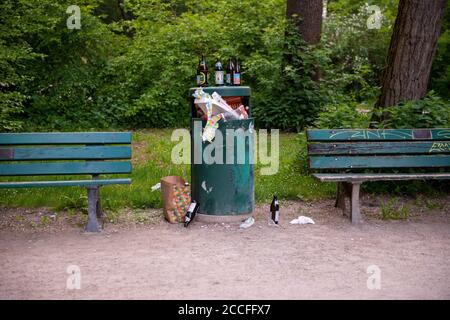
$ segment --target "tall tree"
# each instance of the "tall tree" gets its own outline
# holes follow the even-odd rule
[[[286,19],[294,24],[301,39],[308,45],[314,45],[320,43],[323,14],[323,0],[287,0]],[[314,81],[318,81],[321,77],[320,68],[317,66],[314,70],[311,77]],[[288,64],[291,62],[291,58],[290,54],[285,54],[284,59],[284,64]],[[286,30],[286,36],[290,33]]]
[[[402,101],[422,99],[426,94],[434,55],[436,50],[437,42],[441,28],[446,0],[400,0],[398,12],[389,49],[386,63],[387,65],[382,77],[382,84],[381,94],[377,103],[378,107],[387,107],[395,105]]]
[[[287,19],[293,20],[297,27],[300,34],[305,42],[312,45],[319,43],[320,39],[322,23],[322,16],[323,4],[322,0],[287,0],[287,6],[286,15]]]

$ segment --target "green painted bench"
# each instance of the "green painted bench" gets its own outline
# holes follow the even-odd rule
[[[321,181],[329,181],[338,182],[336,204],[346,215],[346,199],[350,198],[350,218],[353,224],[361,221],[359,205],[360,184],[367,181],[396,180],[445,179],[450,179],[450,129],[415,129],[383,130],[347,129],[331,130],[307,130],[309,165],[310,169],[314,171],[313,176]],[[409,172],[411,168],[417,168],[426,169],[426,173],[413,173]],[[367,173],[369,168],[372,173]]]
[[[123,184],[131,184],[131,178],[101,178],[100,175],[109,174],[130,174],[132,169],[131,162],[131,133],[125,132],[87,132],[83,133],[0,133],[0,177],[9,177],[6,181],[0,181],[0,188],[58,187],[73,186],[87,187],[88,197],[88,219],[86,227],[86,232],[99,232],[97,217],[101,216],[100,194],[99,190],[102,185]],[[28,176],[61,176],[65,176],[64,180],[47,179],[43,181],[24,181],[10,177]],[[81,180],[68,179],[67,175],[88,175],[92,177]]]

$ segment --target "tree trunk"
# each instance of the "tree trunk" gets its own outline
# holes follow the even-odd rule
[[[395,105],[403,101],[422,99],[426,94],[434,55],[442,23],[442,19],[446,0],[400,0],[398,12],[394,28],[386,63],[387,65],[382,77],[382,84],[381,94],[377,103],[378,107],[387,107]]]
[[[318,44],[320,41],[323,16],[323,4],[322,0],[287,0],[286,19],[294,22],[301,37],[307,44],[312,45]],[[319,81],[321,77],[320,67],[316,67],[311,78],[315,81]],[[290,55],[285,55],[284,60],[287,65],[291,59]]]
[[[322,0],[287,0],[287,7],[286,18],[294,21],[298,28],[298,30],[304,41],[308,44],[314,45],[320,42],[321,31],[322,21],[322,15],[323,5]]]

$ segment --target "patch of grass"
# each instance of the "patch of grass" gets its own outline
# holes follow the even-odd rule
[[[160,208],[162,205],[159,191],[151,192],[150,187],[159,182],[162,177],[170,175],[181,176],[190,182],[190,165],[174,165],[171,160],[171,152],[176,143],[171,141],[172,129],[152,129],[133,133],[133,158],[132,185],[120,185],[102,186],[101,191],[102,206],[106,211],[116,211],[124,207],[135,208]],[[264,166],[255,164],[255,198],[257,202],[266,202],[271,200],[274,193],[281,199],[292,199],[313,200],[333,197],[335,190],[335,185],[331,183],[320,183],[313,179],[306,171],[306,140],[303,134],[280,134],[280,160],[278,173],[271,175],[261,175],[261,170]],[[59,210],[69,211],[73,209],[87,211],[87,196],[86,189],[81,187],[62,187],[56,188],[0,189],[0,205],[7,207],[50,207]],[[25,177],[19,178],[15,177],[8,180],[23,181],[31,181],[51,179],[56,177]],[[89,176],[72,176],[70,177],[59,177],[55,179],[63,180],[68,178],[89,179]],[[117,213],[113,212],[108,212],[108,217],[115,221]]]
[[[50,224],[50,220],[48,216],[44,215],[40,217],[39,221],[39,225],[44,227],[49,225]]]
[[[381,212],[383,220],[390,220],[388,219],[397,220],[404,220],[408,219],[409,211],[409,207],[405,204],[399,204],[398,202],[398,198],[394,197],[392,197],[389,201],[385,202],[381,202],[380,207]]]
[[[417,197],[414,202],[416,206],[428,209],[428,210],[441,209],[443,208],[443,205],[437,201],[431,199],[420,195],[420,196]]]

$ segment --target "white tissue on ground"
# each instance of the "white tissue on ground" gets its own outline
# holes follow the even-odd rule
[[[155,184],[155,185],[151,187],[151,190],[152,192],[157,190],[161,188],[161,183],[159,183]]]
[[[315,224],[315,223],[311,218],[304,216],[300,216],[296,219],[294,219],[289,223],[292,224]]]
[[[254,223],[255,221],[253,217],[250,217],[246,219],[240,226],[240,228],[245,229],[251,227]]]

